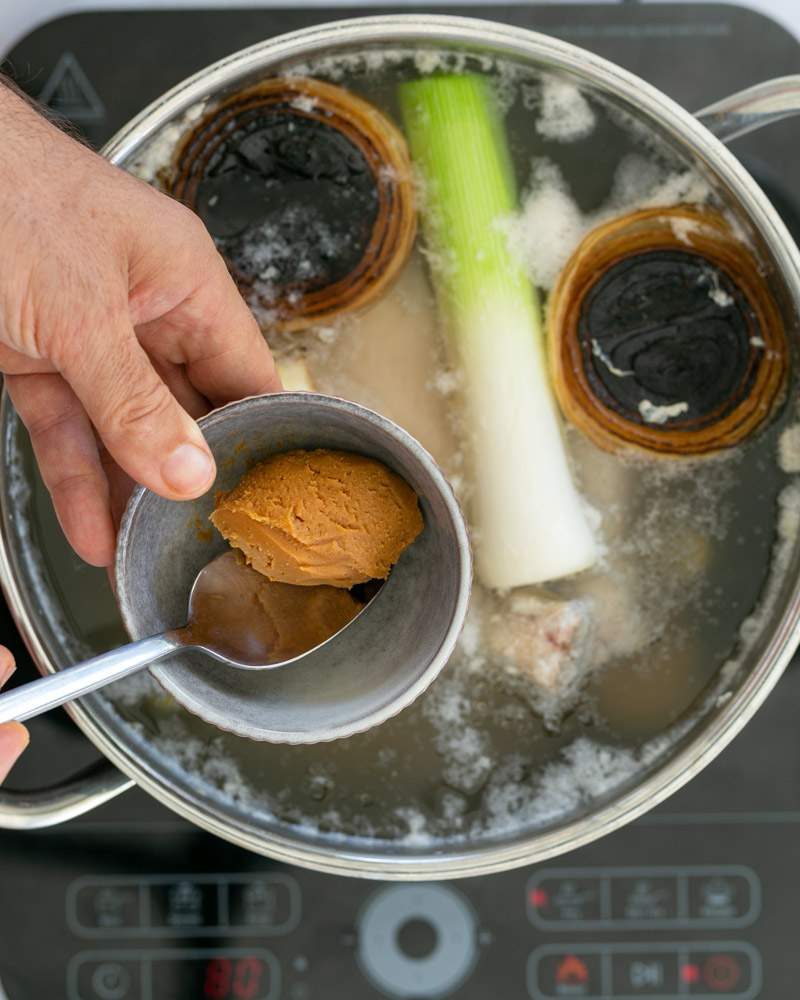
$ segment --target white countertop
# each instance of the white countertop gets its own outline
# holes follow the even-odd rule
[[[290,0],[236,0],[232,4],[222,0],[0,0],[0,53],[9,51],[17,41],[37,26],[60,15],[95,9],[143,9],[164,8],[169,9],[190,8],[259,7],[263,8],[300,6],[331,7],[341,6],[360,7],[400,6],[404,0],[383,3],[379,0],[302,0],[293,4]],[[763,12],[790,29],[800,39],[800,0],[749,0],[743,6]],[[613,5],[620,0],[533,0],[538,3],[567,4],[574,2],[592,2]],[[450,5],[467,14],[468,3],[463,0],[436,0],[437,6]],[[420,0],[405,0],[407,7],[417,9],[433,5]],[[672,2],[674,0],[640,0],[645,3]],[[702,2],[702,0],[683,0],[683,2]],[[494,0],[481,0],[490,5]]]

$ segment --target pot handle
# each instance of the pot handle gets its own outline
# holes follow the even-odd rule
[[[727,142],[765,125],[800,113],[800,75],[789,75],[755,85],[714,103],[697,112],[696,116],[704,126],[723,142]]]
[[[0,829],[27,830],[42,828],[62,823],[81,815],[99,806],[132,787],[134,782],[121,773],[111,764],[104,759],[55,785],[33,791],[0,789]]]

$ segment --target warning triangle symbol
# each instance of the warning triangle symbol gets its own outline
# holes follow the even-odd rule
[[[105,119],[105,107],[74,55],[70,52],[64,52],[51,73],[38,97],[39,101],[65,117],[77,122],[97,122]]]

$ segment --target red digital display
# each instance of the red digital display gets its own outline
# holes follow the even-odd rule
[[[257,1000],[261,992],[262,981],[264,976],[264,963],[253,955],[248,957],[233,959],[223,957],[213,958],[206,963],[203,991],[203,1000]]]

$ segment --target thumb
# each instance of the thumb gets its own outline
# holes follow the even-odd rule
[[[132,478],[168,499],[189,499],[200,495],[210,488],[216,473],[214,460],[198,426],[180,405],[155,370],[129,323],[124,321],[109,330],[96,330],[69,346],[58,359],[58,367],[77,395],[111,456]]]

